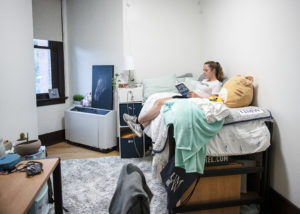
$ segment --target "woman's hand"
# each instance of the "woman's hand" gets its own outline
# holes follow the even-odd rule
[[[203,98],[200,96],[196,93],[192,91],[189,91],[188,97],[191,98]]]

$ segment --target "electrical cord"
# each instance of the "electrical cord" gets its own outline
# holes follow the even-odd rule
[[[39,174],[43,171],[43,164],[41,162],[35,161],[29,161],[25,164],[21,163],[21,164],[16,165],[16,170],[18,171],[25,172],[25,170],[28,177],[33,176]]]
[[[176,206],[176,209],[184,207],[188,201],[189,201],[193,194],[200,179],[200,176],[199,176],[196,181],[194,186],[192,190],[189,194],[177,208]]]
[[[12,168],[2,172],[0,174],[10,174],[16,172],[26,172],[26,173],[28,177],[33,176],[37,174],[40,174],[43,170],[43,164],[41,162],[35,161],[29,161],[26,163],[21,163],[17,164]]]
[[[136,142],[134,137],[133,139],[132,137],[133,140],[135,151],[139,158],[140,156],[141,158],[141,156],[137,148]],[[128,105],[129,101],[128,96],[130,93],[132,97],[132,91],[128,91],[127,94],[127,114],[129,114],[129,103]],[[133,114],[134,115],[135,115],[135,111],[134,113],[135,108],[133,107],[132,106]]]

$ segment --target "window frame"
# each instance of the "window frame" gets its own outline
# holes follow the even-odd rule
[[[65,88],[64,67],[64,57],[63,46],[63,42],[53,41],[48,40],[48,47],[44,46],[34,45],[34,49],[37,48],[42,49],[46,49],[50,50],[51,62],[51,70],[52,88],[57,88],[59,92],[59,98],[54,98],[50,99],[48,93],[36,93],[36,98],[37,106],[42,106],[58,104],[64,103],[67,98],[65,95]]]

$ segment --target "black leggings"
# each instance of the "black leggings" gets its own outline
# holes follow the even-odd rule
[[[176,95],[171,97],[174,99],[175,98],[180,98],[187,99],[189,97],[185,97],[180,95]]]

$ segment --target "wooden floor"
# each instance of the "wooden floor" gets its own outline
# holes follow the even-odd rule
[[[62,160],[77,159],[96,158],[108,156],[119,156],[119,152],[118,151],[114,151],[107,153],[103,153],[82,147],[66,143],[67,142],[62,142],[47,147],[47,153],[48,157],[60,157]]]

